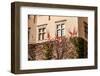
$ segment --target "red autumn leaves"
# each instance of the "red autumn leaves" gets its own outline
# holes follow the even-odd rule
[[[71,31],[69,31],[70,36],[72,37],[77,36],[77,32],[74,26],[74,29]]]

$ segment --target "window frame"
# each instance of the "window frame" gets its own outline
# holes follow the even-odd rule
[[[65,24],[64,22],[60,22],[56,24],[56,31],[57,37],[60,37],[64,36],[65,35]],[[59,35],[58,31],[60,31],[60,36]],[[64,29],[64,35],[62,32]],[[60,26],[60,28],[57,27]],[[62,26],[63,26],[64,26],[63,28]],[[64,25],[62,25],[62,24],[63,24]]]

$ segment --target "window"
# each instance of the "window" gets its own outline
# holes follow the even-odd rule
[[[28,41],[29,43],[30,35],[30,27],[28,27]]]
[[[59,37],[60,36],[64,36],[65,34],[64,30],[65,32],[64,25],[65,27],[64,23],[60,24],[57,24],[57,36]]]
[[[85,21],[84,23],[84,34],[85,38],[88,38],[88,25]]]
[[[38,33],[39,31],[38,40],[44,40],[45,39],[46,29],[47,28],[39,28]]]

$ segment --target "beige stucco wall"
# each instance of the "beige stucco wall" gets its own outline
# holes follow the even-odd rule
[[[49,24],[47,29],[49,30],[52,37],[55,37],[56,32],[56,28],[57,24],[61,23],[65,23],[65,36],[67,36],[68,38],[69,34],[68,32],[73,30],[73,29],[75,26],[77,31],[78,22],[77,24],[77,17],[63,17],[51,16],[51,21],[50,19]],[[61,20],[67,20],[63,22],[54,23],[56,22],[54,21],[60,21]]]
[[[28,18],[28,28],[30,28],[29,40],[29,44],[32,44],[36,42],[36,23],[34,23],[34,16],[32,14],[29,18],[28,16],[29,20]]]
[[[79,29],[81,26],[78,28],[78,24],[81,25],[82,21],[80,20],[86,20],[87,21],[85,18],[81,19],[83,18],[73,17],[69,17],[65,16],[67,17],[59,16],[50,16],[50,20],[49,21],[49,16],[40,16],[42,15],[35,16],[35,24],[34,21],[34,15],[30,15],[30,18],[28,19],[29,25],[27,26],[31,28],[30,32],[29,43],[32,44],[41,42],[46,41],[47,37],[47,36],[45,38],[45,40],[39,41],[38,38],[38,29],[42,27],[46,27],[46,35],[47,35],[48,31],[50,34],[51,38],[54,38],[56,34],[56,28],[57,24],[62,23],[66,24],[65,25],[65,35],[66,37],[70,37],[69,31],[73,32],[73,30],[74,28],[77,32],[77,36],[81,34],[82,34],[81,36],[82,38],[83,36],[82,37],[83,34],[83,32],[80,32],[78,35],[78,31],[82,30],[83,29]],[[63,21],[60,20],[64,20],[65,21]],[[61,22],[60,22],[58,21],[62,21]],[[44,26],[41,26],[42,25]]]

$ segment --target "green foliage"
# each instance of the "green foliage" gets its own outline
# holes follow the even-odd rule
[[[83,58],[86,57],[85,53],[86,55],[85,51],[87,51],[87,41],[80,37],[72,37],[74,38],[70,38],[71,42],[74,44],[79,55],[79,58]]]
[[[29,48],[28,52],[29,56],[28,60],[35,60],[35,48],[34,50],[35,46],[31,44],[28,44],[28,50]]]
[[[47,42],[44,44],[44,48],[46,60],[48,60],[52,59],[52,55],[53,47],[53,43],[51,42]]]

